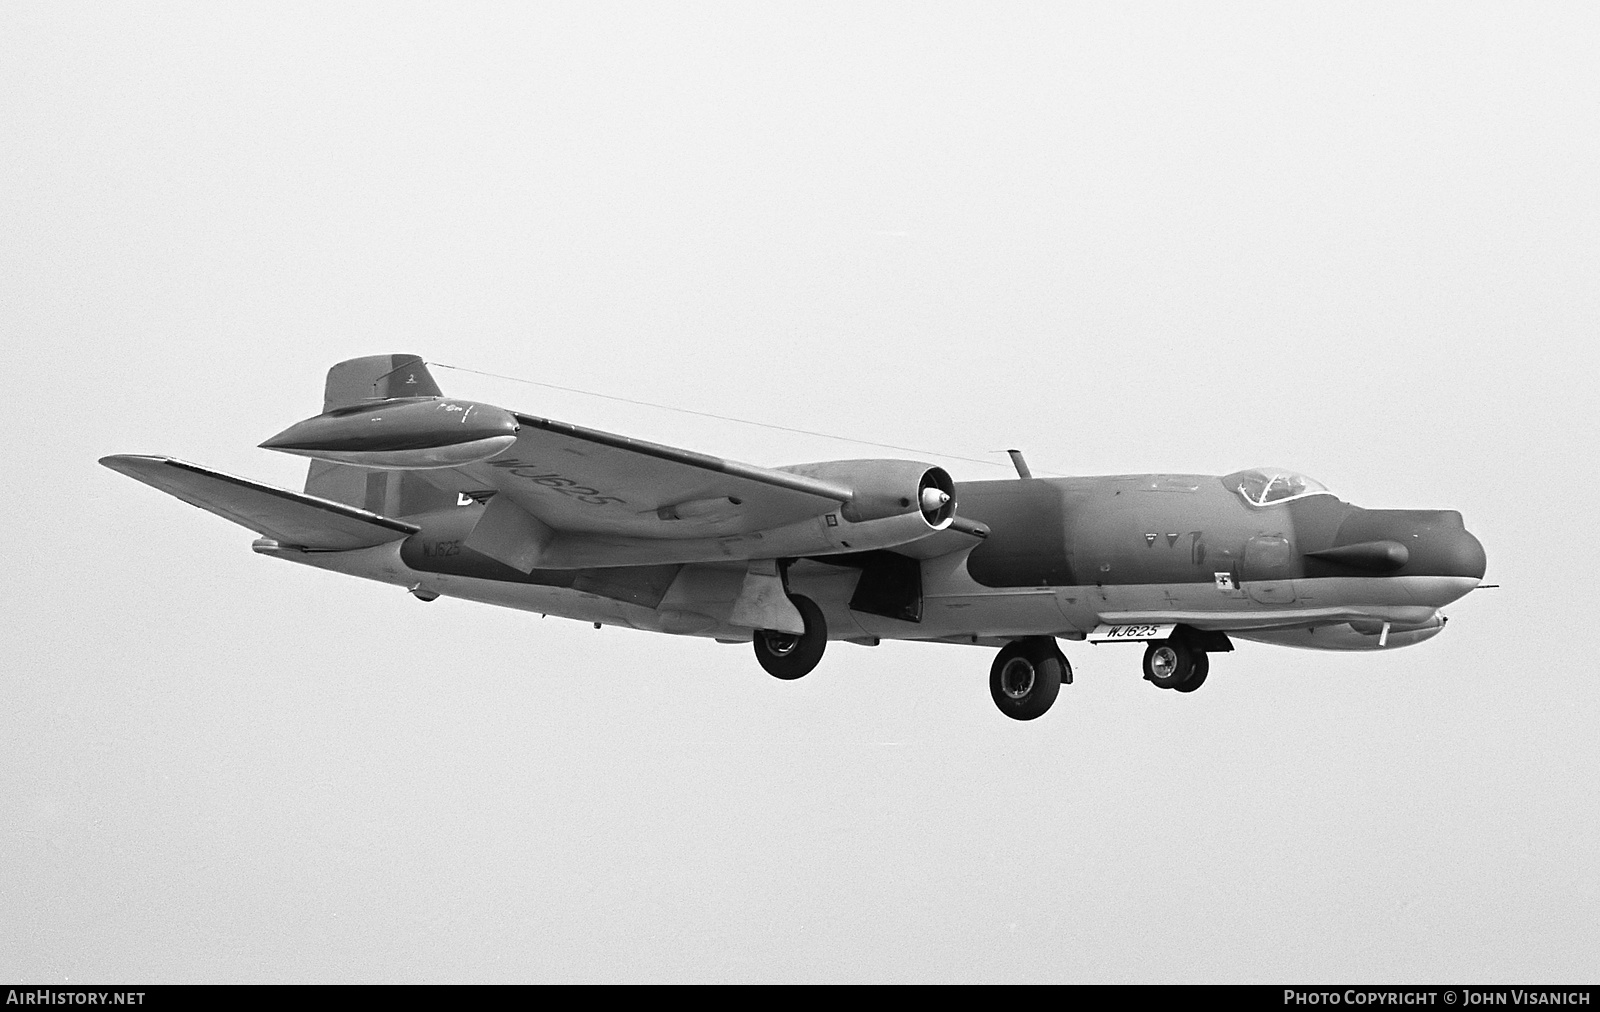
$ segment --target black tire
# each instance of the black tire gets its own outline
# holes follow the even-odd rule
[[[1052,639],[1026,639],[1012,642],[1002,649],[991,666],[990,682],[992,698],[1002,713],[1015,720],[1032,720],[1044,714],[1055,701],[1065,674],[1070,671],[1066,661]]]
[[[754,636],[754,649],[759,662],[768,673],[781,680],[795,680],[811,672],[821,660],[827,645],[827,627],[822,611],[812,600],[800,595],[790,595],[790,599],[800,613],[805,627],[805,632],[799,636],[775,631],[758,630]]]
[[[1193,659],[1193,669],[1189,678],[1181,684],[1173,686],[1175,691],[1186,693],[1192,692],[1199,688],[1206,680],[1209,670],[1209,655],[1202,651],[1195,651]]]
[[[1184,684],[1190,677],[1195,669],[1194,652],[1178,638],[1150,641],[1143,662],[1144,677],[1159,688],[1168,689]]]

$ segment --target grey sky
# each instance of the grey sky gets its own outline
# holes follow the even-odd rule
[[[1600,975],[1600,687],[1593,643],[1600,237],[1600,14],[1589,4],[1071,5],[112,5],[50,2],[0,8],[0,326],[13,372],[0,687],[0,980],[415,980],[1592,980]],[[341,358],[386,352],[970,457],[1021,445],[1036,469],[1078,473],[1296,466],[1362,506],[1457,507],[1488,549],[1493,589],[1459,602],[1437,640],[1383,656],[1322,655],[1241,643],[1192,697],[1150,689],[1131,646],[1068,647],[1078,677],[1046,718],[1021,726],[998,715],[985,693],[989,651],[948,646],[833,644],[818,671],[791,685],[762,674],[748,648],[606,629],[403,593],[253,556],[248,533],[94,465],[107,452],[166,453],[298,489],[305,464],[254,445],[319,407],[323,372]],[[878,454],[869,448],[700,419],[438,369],[447,392],[764,464]],[[1006,475],[996,467],[944,460],[959,479]]]

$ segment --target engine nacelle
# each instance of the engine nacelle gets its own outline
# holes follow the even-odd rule
[[[855,497],[841,508],[841,515],[854,524],[917,513],[934,532],[948,527],[956,514],[953,481],[943,468],[921,462],[889,459],[871,459],[818,462],[785,467],[781,470],[846,486],[856,491]]]

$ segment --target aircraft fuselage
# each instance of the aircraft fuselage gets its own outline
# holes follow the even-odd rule
[[[1440,608],[1480,585],[1486,554],[1453,510],[1367,510],[1341,501],[1313,479],[1283,468],[1253,468],[1221,476],[1167,474],[1034,479],[1019,451],[1011,451],[1018,479],[959,483],[936,464],[896,459],[828,460],[774,469],[443,395],[419,355],[378,355],[339,362],[328,371],[321,413],[293,425],[261,445],[312,459],[303,492],[294,492],[167,457],[116,453],[104,465],[259,533],[256,552],[406,588],[423,602],[448,596],[606,625],[752,644],[759,666],[779,680],[800,678],[818,666],[831,639],[873,645],[887,638],[999,646],[990,668],[990,695],[1006,717],[1031,721],[1046,712],[1073,673],[1058,641],[1141,642],[1144,677],[1159,688],[1191,693],[1207,680],[1211,654],[1233,650],[1232,636],[1315,649],[1372,650],[1417,644],[1443,629]]]
[[[1169,474],[1023,479],[959,483],[955,492],[963,516],[987,525],[990,536],[970,550],[919,560],[884,552],[798,560],[787,568],[788,587],[815,600],[827,619],[829,639],[863,642],[896,639],[999,644],[1030,635],[1081,639],[1098,626],[1181,622],[1193,628],[1303,647],[1370,649],[1408,645],[1436,634],[1443,625],[1436,610],[1475,588],[1484,574],[1485,552],[1454,511],[1361,509],[1324,492],[1260,506],[1249,502],[1219,476]],[[313,565],[410,587],[422,595],[453,596],[586,621],[745,642],[749,633],[726,623],[745,574],[745,562],[519,571],[464,547],[483,507],[475,503],[408,518],[422,530],[401,542],[345,553],[306,553],[262,543],[257,550]]]

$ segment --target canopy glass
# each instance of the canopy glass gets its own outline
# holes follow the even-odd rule
[[[1285,468],[1265,467],[1239,471],[1226,476],[1222,479],[1225,485],[1238,493],[1252,506],[1266,506],[1317,494],[1331,494],[1323,484],[1302,474]]]

